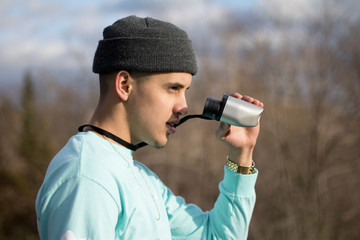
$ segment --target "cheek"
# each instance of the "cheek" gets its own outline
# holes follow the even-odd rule
[[[163,124],[163,123],[168,121],[171,116],[172,112],[172,101],[171,96],[169,96],[165,93],[153,88],[145,88],[138,89],[138,90],[133,98],[137,100],[130,106],[134,109],[128,109],[131,111],[136,111],[137,113],[135,117],[137,122],[142,122],[142,124],[146,123],[152,126]]]
[[[170,97],[163,93],[164,94],[156,94],[149,96],[143,101],[144,107],[145,109],[146,107],[146,111],[151,112],[155,114],[164,114],[167,112],[172,110],[171,107],[171,103],[172,99]]]
[[[167,121],[168,115],[165,104],[162,104],[158,102],[157,103],[149,104],[147,108],[145,110],[144,108],[144,113],[150,122],[150,124],[162,123],[163,121]]]
[[[160,103],[157,101],[153,101],[149,99],[147,99],[147,100],[137,104],[137,109],[136,111],[137,113],[135,117],[137,122],[142,125],[142,127],[150,126],[151,127],[155,127],[165,120],[166,118],[165,114],[164,113],[164,105]]]

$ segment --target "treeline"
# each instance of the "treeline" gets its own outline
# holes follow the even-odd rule
[[[34,79],[30,71],[25,74],[21,94],[17,99],[7,95],[5,91],[0,94],[0,193],[0,239],[38,239],[36,223],[36,216],[34,211],[36,194],[43,180],[49,161],[65,142],[68,137],[76,132],[76,124],[84,121],[90,106],[83,107],[90,101],[83,98],[94,97],[85,94],[84,90],[79,96],[79,91],[68,86],[63,86],[48,78],[44,79]]]
[[[360,191],[358,185],[360,181],[360,108],[360,23],[347,21],[343,16],[330,17],[325,14],[323,19],[302,25],[303,37],[298,39],[286,33],[291,23],[284,25],[275,21],[266,30],[270,34],[281,31],[280,41],[272,42],[265,38],[254,38],[254,29],[262,27],[265,19],[255,19],[249,29],[247,20],[228,15],[228,21],[213,27],[210,36],[196,36],[194,43],[197,50],[200,69],[188,94],[188,103],[191,113],[201,113],[206,96],[221,98],[222,94],[236,91],[256,97],[265,103],[265,110],[261,123],[261,132],[254,157],[259,173],[257,185],[257,202],[250,228],[249,239],[320,240],[358,239],[360,235],[357,221],[360,217]],[[78,126],[88,121],[97,101],[97,79],[79,80],[80,84],[59,84],[56,78],[29,71],[25,74],[21,94],[15,99],[2,90],[0,97],[0,239],[37,239],[36,218],[34,210],[35,198],[50,160],[76,130]],[[148,165],[177,194],[183,195],[188,202],[193,202],[210,211],[219,193],[218,184],[223,176],[223,168],[227,153],[225,147],[214,138],[218,123],[213,121],[191,120],[180,127],[164,149],[158,150],[147,147],[134,153],[136,159]]]

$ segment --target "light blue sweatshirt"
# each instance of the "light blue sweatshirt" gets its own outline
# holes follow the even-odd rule
[[[219,184],[220,194],[212,210],[208,212],[204,212],[194,204],[186,204],[183,198],[173,194],[152,171],[142,164],[133,160],[131,151],[118,145],[113,144],[91,132],[84,132],[73,136],[62,150],[54,157],[49,166],[42,186],[39,191],[36,201],[36,209],[38,228],[41,240],[54,240],[85,239],[98,240],[121,239],[148,240],[153,239],[236,239],[243,240],[247,238],[249,224],[255,202],[255,192],[254,187],[257,176],[257,171],[250,175],[242,175],[233,172],[224,167],[225,171],[224,180]]]

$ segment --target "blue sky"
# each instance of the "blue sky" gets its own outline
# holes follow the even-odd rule
[[[131,0],[0,0],[0,88],[9,81],[21,82],[25,69],[45,69],[49,71],[53,69],[68,71],[72,69],[82,67],[91,74],[91,65],[93,56],[97,43],[102,37],[102,31],[104,27],[111,24],[118,19],[133,14],[142,17],[149,16],[174,23],[192,34],[196,34],[197,29],[205,29],[215,23],[223,20],[227,13],[231,12],[240,15],[255,14],[272,16],[287,21],[310,19],[318,14],[317,8],[321,0],[208,0]],[[343,0],[348,2],[353,0]]]
[[[23,72],[28,69],[50,69],[54,68],[67,70],[79,65],[87,67],[89,72],[94,50],[101,36],[103,28],[120,18],[134,14],[142,17],[149,16],[172,22],[186,29],[196,25],[208,23],[219,19],[229,7],[249,10],[256,1],[246,0],[239,1],[233,0],[222,1],[218,0],[171,0],[156,0],[152,1],[146,0],[57,0],[0,0],[0,72],[0,84],[10,80],[21,81]]]

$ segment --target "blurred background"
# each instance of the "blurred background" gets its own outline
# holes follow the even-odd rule
[[[97,102],[98,94],[97,77],[91,70],[93,55],[104,27],[127,15],[148,16],[171,22],[186,30],[193,42],[200,68],[188,93],[189,113],[201,113],[206,97],[221,98],[224,93],[240,92],[262,100],[266,104],[254,159],[260,172],[256,187],[257,201],[250,227],[249,239],[299,240],[308,239],[360,239],[359,221],[360,217],[360,48],[360,2],[356,0],[241,0],[184,0],[180,1],[150,0],[76,0],[1,0],[0,6],[0,239],[38,239],[34,201],[50,160],[72,135],[76,134],[78,126],[88,122]],[[188,203],[196,203],[205,210],[210,210],[219,193],[218,184],[222,178],[227,149],[214,138],[219,122],[194,119],[181,126],[164,149],[156,150],[149,147],[138,150],[134,155],[136,159],[146,164],[177,194],[184,196]]]

